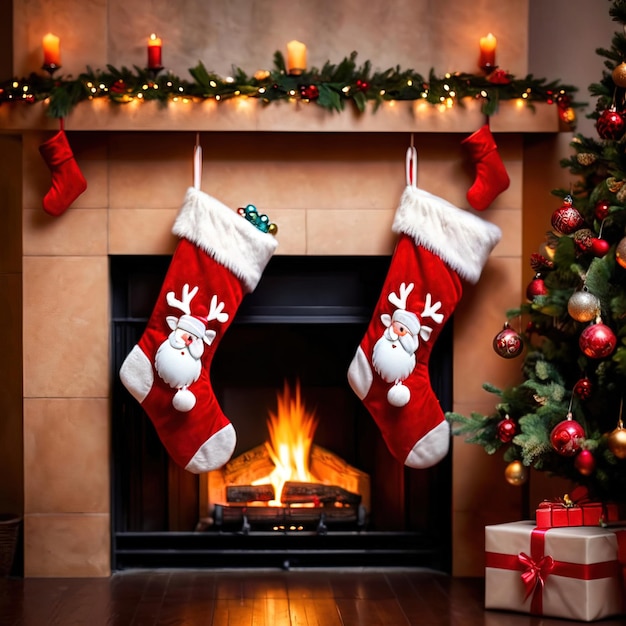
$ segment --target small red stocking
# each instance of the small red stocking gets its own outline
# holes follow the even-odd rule
[[[409,183],[394,217],[393,230],[399,237],[384,284],[371,321],[350,365],[348,375],[350,385],[375,420],[390,451],[401,463],[414,468],[424,468],[434,465],[446,455],[449,447],[449,426],[430,383],[428,363],[433,344],[453,312],[462,294],[461,278],[476,283],[489,254],[502,235],[497,227]]]
[[[222,411],[212,389],[209,376],[210,366],[217,346],[232,321],[244,295],[254,290],[277,245],[272,235],[262,231],[214,198],[195,188],[189,188],[172,232],[180,237],[157,301],[142,337],[126,358],[120,370],[120,379],[150,417],[163,444],[174,461],[190,472],[200,473],[219,468],[229,460],[235,448],[236,436],[234,428]]]
[[[463,140],[461,144],[466,147],[476,167],[476,174],[474,182],[468,191],[466,196],[469,203],[476,210],[485,210],[495,199],[501,193],[509,187],[510,180],[497,148],[495,141],[488,125],[486,124]]]
[[[62,128],[51,138],[39,146],[39,150],[52,175],[51,187],[44,197],[42,202],[44,210],[52,216],[59,216],[86,190],[87,186],[86,180],[79,168],[67,139],[65,132]]]

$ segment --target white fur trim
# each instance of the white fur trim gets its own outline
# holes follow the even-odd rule
[[[234,451],[236,443],[236,432],[232,424],[228,424],[210,437],[199,449],[194,455],[185,468],[187,471],[198,474],[218,469],[227,463],[230,459]]]
[[[362,348],[359,345],[348,369],[348,381],[352,389],[361,401],[366,396],[370,389],[373,381],[373,374],[368,360]]]
[[[501,231],[497,226],[453,205],[447,201],[424,190],[410,185],[405,188],[393,222],[392,231],[398,234],[403,233],[411,237],[414,241],[437,255],[464,279],[472,283],[477,282],[491,252],[501,237]]]
[[[277,242],[273,235],[261,232],[244,218],[216,199],[200,190],[190,187],[187,191],[181,208],[172,229],[175,235],[185,238],[197,245],[210,256],[235,274],[244,284],[248,292],[254,291],[260,279],[263,271],[277,247]]]
[[[448,422],[444,420],[429,432],[416,443],[405,460],[405,464],[409,467],[421,469],[431,467],[443,459],[448,452],[450,440],[450,426]]]
[[[150,361],[138,345],[135,345],[122,364],[119,372],[121,381],[136,400],[140,403],[142,403],[152,388],[154,381],[153,367]]]

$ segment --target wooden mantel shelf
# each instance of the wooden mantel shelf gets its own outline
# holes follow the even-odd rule
[[[312,103],[283,101],[265,105],[257,99],[238,98],[221,102],[210,100],[199,102],[170,102],[165,107],[154,101],[144,102],[138,100],[124,104],[111,103],[105,98],[79,104],[64,121],[67,131],[142,131],[341,132],[471,133],[484,124],[486,119],[480,110],[480,102],[471,100],[462,106],[445,109],[420,101],[386,102],[375,112],[372,107],[363,114],[351,108],[338,112],[328,111]],[[490,127],[493,133],[555,133],[561,131],[557,106],[545,103],[537,103],[531,108],[522,100],[501,102],[497,113],[490,118]],[[60,121],[46,116],[45,103],[0,106],[0,132],[20,132],[57,129]]]

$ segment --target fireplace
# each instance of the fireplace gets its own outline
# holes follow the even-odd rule
[[[375,424],[347,383],[347,368],[370,319],[391,259],[387,256],[276,256],[270,261],[255,292],[245,298],[233,322],[216,351],[211,371],[212,384],[220,405],[237,430],[238,440],[232,462],[263,449],[268,437],[268,412],[276,407],[277,395],[287,384],[298,385],[304,403],[314,407],[317,422],[313,450],[330,456],[367,479],[366,506],[360,500],[346,517],[297,514],[281,523],[264,524],[242,513],[241,508],[224,513],[223,502],[211,501],[216,486],[214,472],[196,477],[171,463],[147,416],[119,382],[118,367],[143,332],[171,258],[166,256],[110,256],[113,301],[112,506],[112,562],[114,568],[196,566],[200,567],[362,565],[417,565],[450,571],[451,465],[449,457],[433,468],[418,470],[405,468],[390,456]],[[430,360],[431,382],[444,410],[451,408],[452,324],[447,324],[435,345]]]

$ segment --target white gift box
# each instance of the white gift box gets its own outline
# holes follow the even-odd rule
[[[626,564],[626,527],[616,528],[580,527],[537,528],[532,520],[489,526],[485,528],[486,563],[485,578],[485,608],[504,610],[583,621],[591,621],[624,613],[624,568]]]

